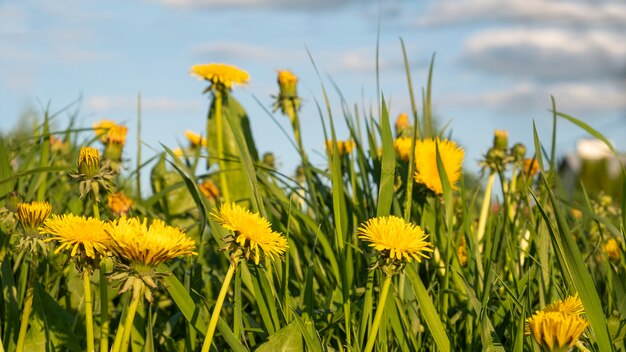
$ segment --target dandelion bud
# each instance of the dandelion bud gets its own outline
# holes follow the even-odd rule
[[[18,208],[18,203],[22,202],[21,201],[21,198],[17,192],[12,192],[6,197],[5,201],[6,207],[9,211],[13,212],[17,212]]]
[[[523,160],[526,154],[526,147],[521,143],[516,143],[511,149],[511,153],[515,161],[519,161]]]
[[[47,202],[41,202],[36,201],[29,203],[21,203],[17,204],[18,218],[27,234],[37,234],[39,228],[50,214],[52,209],[51,205]]]
[[[506,151],[508,148],[508,132],[505,130],[495,130],[494,137],[493,147],[498,150],[502,151]]]
[[[84,175],[88,178],[92,178],[94,176],[99,172],[100,168],[100,157],[98,149],[91,147],[86,147],[82,146],[80,152],[78,162],[78,169],[80,173]]]
[[[278,70],[277,80],[279,87],[279,93],[274,104],[274,111],[281,109],[281,113],[294,120],[294,112],[300,110],[300,100],[297,91],[297,85],[298,77],[289,70]]]
[[[396,135],[397,137],[404,136],[408,136],[410,131],[411,124],[407,114],[403,112],[403,113],[399,114],[396,120],[395,125]]]

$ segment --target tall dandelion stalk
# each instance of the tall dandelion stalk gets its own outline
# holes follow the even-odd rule
[[[217,158],[220,171],[219,175],[222,192],[225,201],[230,201],[230,194],[228,184],[228,179],[226,173],[226,167],[224,151],[224,136],[225,130],[224,125],[223,106],[223,102],[235,84],[243,85],[247,83],[250,79],[247,72],[231,65],[214,63],[191,66],[191,74],[210,82],[210,86],[204,91],[213,93],[214,111],[214,116],[216,124],[217,156],[211,156]],[[209,121],[207,118],[207,126],[206,131],[208,137],[209,135]],[[207,144],[207,155],[209,152],[209,148]]]
[[[23,231],[21,235],[18,250],[27,252],[31,259],[28,274],[26,293],[22,309],[22,316],[20,324],[16,349],[17,352],[22,352],[23,350],[31,312],[34,293],[34,286],[37,269],[38,259],[46,250],[43,237],[39,230],[39,228],[45,221],[51,212],[51,205],[47,202],[39,202],[35,201],[30,203],[18,203],[17,208],[18,219],[22,227]]]
[[[258,214],[254,213],[234,203],[225,203],[216,211],[211,214],[218,223],[232,234],[224,238],[225,245],[223,249],[229,253],[230,265],[223,282],[212,313],[201,351],[208,352],[210,348],[215,330],[230,282],[240,261],[244,259],[259,265],[261,260],[264,256],[271,260],[279,259],[285,252],[288,246],[286,238],[279,233],[272,231],[270,222]]]
[[[118,327],[111,352],[127,351],[135,313],[144,296],[149,303],[153,301],[151,290],[157,288],[157,281],[170,273],[160,272],[156,269],[160,264],[180,256],[187,256],[198,255],[195,251],[195,242],[179,229],[165,224],[162,220],[155,219],[149,226],[146,219],[130,218],[123,217],[106,225],[105,230],[109,237],[111,250],[118,260],[110,279],[118,281],[121,293],[131,290],[131,302],[126,315]]]
[[[109,244],[109,238],[104,230],[104,224],[99,219],[91,218],[69,214],[64,215],[54,215],[46,221],[42,228],[43,232],[50,234],[46,241],[55,241],[59,243],[55,253],[63,251],[69,254],[83,280],[84,295],[85,317],[87,351],[94,352],[93,307],[90,278],[94,270],[100,267],[100,262],[106,255]]]
[[[364,352],[371,352],[376,340],[392,278],[403,270],[406,264],[414,260],[419,263],[425,258],[429,258],[428,252],[433,252],[431,243],[427,241],[428,235],[417,225],[411,224],[398,217],[392,216],[372,218],[361,225],[357,231],[359,238],[366,242],[379,253],[374,267],[381,269],[385,276],[372,326],[368,336]]]

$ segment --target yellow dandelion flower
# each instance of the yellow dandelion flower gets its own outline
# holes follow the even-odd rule
[[[413,260],[421,262],[422,258],[430,258],[428,253],[433,251],[431,243],[427,241],[428,235],[417,225],[411,224],[396,216],[381,217],[373,218],[361,225],[357,231],[359,238],[371,243],[368,245],[380,252],[382,256],[401,261],[409,262]]]
[[[584,314],[584,307],[580,299],[576,293],[574,296],[570,296],[563,300],[559,300],[547,306],[542,310],[545,312],[558,312],[566,314],[576,315],[580,315]]]
[[[186,130],[184,133],[186,137],[190,143],[194,148],[201,146],[206,147],[207,143],[207,140],[200,135],[190,130]]]
[[[191,74],[203,79],[210,81],[217,89],[220,85],[230,89],[236,84],[242,85],[247,83],[250,79],[249,74],[243,70],[231,65],[215,63],[208,64],[202,64],[191,66]]]
[[[103,143],[108,144],[114,144],[125,145],[128,127],[121,125],[115,125],[110,128],[102,138]]]
[[[105,226],[105,232],[110,236],[111,242],[111,249],[117,256],[135,264],[150,266],[157,266],[162,263],[180,256],[185,256],[198,255],[194,252],[195,246],[195,241],[190,238],[183,232],[177,228],[165,224],[162,220],[156,219],[148,226],[147,219],[129,218],[123,217]]]
[[[17,203],[17,209],[18,219],[26,231],[37,230],[45,221],[50,214],[52,209],[51,205],[47,202],[34,201],[30,203]]]
[[[587,327],[588,323],[585,319],[578,315],[574,315],[553,311],[546,312],[540,311],[527,319],[530,334],[540,346],[550,351],[568,351],[576,342],[580,336]]]
[[[94,130],[95,134],[99,137],[101,141],[104,141],[104,137],[107,132],[116,125],[115,121],[109,120],[100,120],[100,121],[93,123],[92,127]]]
[[[342,156],[346,154],[350,154],[352,152],[356,145],[354,141],[350,140],[338,140],[336,141],[337,145],[337,148],[340,156]],[[333,141],[331,140],[327,140],[326,143],[326,148],[329,153],[332,154],[333,150]]]
[[[356,146],[356,143],[352,140],[345,140],[343,144],[343,149],[344,153],[348,154],[352,153],[352,152]]]
[[[621,250],[619,244],[615,238],[610,238],[605,244],[604,249],[606,254],[609,259],[610,260],[614,262],[619,262],[621,258]]]
[[[50,136],[49,142],[51,150],[54,152],[65,152],[69,149],[69,144],[62,139],[54,136]]]
[[[184,151],[180,148],[176,148],[172,150],[173,154],[180,158],[184,156]]]
[[[220,192],[216,184],[210,180],[204,180],[199,186],[199,190],[209,199],[218,199],[220,196]]]
[[[89,177],[92,177],[99,172],[100,166],[100,154],[98,149],[91,147],[87,147],[83,146],[80,150],[78,161],[78,166],[79,172]]]
[[[283,255],[288,246],[287,240],[280,233],[272,231],[270,225],[269,221],[262,217],[257,213],[252,213],[248,210],[234,203],[227,203],[221,205],[220,209],[213,212],[212,216],[226,229],[233,232],[235,236],[234,241],[240,249],[242,248],[247,259],[253,258],[254,262],[258,265],[262,254],[273,260]]]
[[[539,171],[539,164],[537,160],[535,159],[527,158],[523,160],[522,165],[522,171],[524,175],[529,175],[527,176],[532,177],[536,175]]]
[[[133,203],[132,199],[128,198],[123,192],[117,192],[109,195],[107,203],[109,208],[114,215],[119,216],[123,216],[127,215]]]
[[[416,182],[424,185],[437,194],[443,194],[443,188],[437,165],[436,146],[438,145],[440,156],[449,181],[455,191],[456,189],[456,182],[460,179],[462,172],[462,164],[465,152],[452,141],[436,139],[432,139],[416,140],[414,161],[416,170],[414,176]]]
[[[412,138],[408,137],[400,137],[394,140],[394,148],[397,154],[403,161],[407,161],[410,159],[410,155],[411,151],[410,152],[412,142]]]
[[[78,216],[71,214],[58,215],[54,214],[47,220],[41,228],[42,232],[52,235],[45,242],[56,240],[61,244],[55,251],[55,253],[65,250],[69,250],[69,255],[73,257],[85,257],[97,259],[106,253],[110,242],[108,236],[104,230],[104,225],[102,221],[90,217]]]

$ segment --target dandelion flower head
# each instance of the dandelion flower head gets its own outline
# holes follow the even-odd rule
[[[203,79],[210,81],[212,83],[212,87],[217,87],[221,85],[228,89],[232,88],[234,84],[244,85],[250,80],[249,74],[245,71],[235,66],[218,63],[210,63],[208,64],[201,64],[192,66],[191,70],[191,74]]]
[[[199,186],[199,190],[209,199],[218,199],[220,196],[220,192],[216,184],[212,181],[208,179],[202,182]]]
[[[239,247],[243,247],[244,253],[249,260],[251,257],[258,266],[262,254],[273,260],[283,255],[289,245],[286,238],[279,233],[272,230],[268,221],[257,213],[253,213],[245,208],[234,203],[225,203],[217,210],[211,214],[219,224],[226,229],[234,233],[234,241]]]
[[[92,124],[92,129],[93,127],[95,134],[102,140],[100,141],[104,141],[104,137],[108,131],[112,128],[117,125],[115,121],[103,119],[99,121]]]
[[[207,144],[207,140],[200,135],[190,130],[186,130],[184,133],[186,137],[190,143],[194,148],[201,146],[205,147]]]
[[[133,263],[148,266],[156,266],[162,263],[180,256],[185,256],[198,255],[194,252],[195,246],[195,241],[190,238],[183,232],[177,228],[168,225],[161,220],[155,218],[149,226],[145,217],[142,221],[137,217],[129,218],[123,217],[108,224],[105,228],[106,233],[110,236],[112,242],[111,247],[112,251],[119,257]]]
[[[114,215],[118,216],[122,216],[127,215],[133,203],[132,199],[131,199],[122,192],[117,192],[109,195],[107,203],[109,208]]]
[[[384,216],[370,219],[359,227],[357,233],[362,240],[369,242],[369,246],[377,250],[383,256],[402,261],[409,262],[413,260],[421,262],[423,258],[430,258],[428,253],[433,251],[431,243],[427,241],[428,235],[417,225],[411,224],[396,216]]]
[[[126,141],[127,132],[128,128],[122,125],[113,125],[106,133],[102,138],[103,143],[108,144],[114,144],[125,145]]]
[[[531,158],[527,158],[523,160],[522,165],[522,171],[524,175],[529,175],[527,176],[532,177],[534,176],[538,173],[539,169],[539,164],[537,160]]]
[[[567,314],[562,312],[552,311],[539,311],[526,320],[529,329],[529,333],[540,346],[550,351],[568,351],[576,342],[580,336],[587,327],[588,323],[585,319],[578,315]]]
[[[543,309],[544,312],[558,312],[568,314],[576,315],[580,315],[584,314],[584,307],[580,299],[576,293],[574,296],[570,296],[562,300],[559,300],[555,302],[550,304]]]
[[[354,141],[350,140],[338,140],[336,141],[337,145],[337,149],[339,153],[340,157],[346,154],[350,154],[353,150],[355,148],[356,144]],[[329,153],[332,154],[333,150],[333,141],[331,140],[327,140],[326,143],[326,147]]]
[[[104,230],[104,223],[94,218],[74,215],[70,214],[58,215],[54,214],[47,220],[41,228],[42,232],[50,234],[46,241],[57,241],[61,244],[55,251],[55,253],[62,251],[68,250],[70,256],[89,257],[87,258],[96,259],[106,254],[110,242],[108,236]]]
[[[615,238],[611,238],[606,242],[604,246],[604,250],[610,260],[614,262],[619,262],[619,261],[621,257],[621,252],[620,247],[618,242]]]
[[[415,165],[415,171],[414,178],[416,182],[424,185],[438,195],[443,193],[443,188],[437,165],[437,145],[438,147],[440,156],[449,181],[453,189],[457,190],[456,185],[462,174],[462,166],[464,155],[464,151],[451,140],[432,139],[416,140],[415,147],[415,155],[414,159]]]
[[[407,137],[399,137],[394,140],[394,148],[398,156],[404,161],[408,161],[410,158],[412,139],[413,138]]]

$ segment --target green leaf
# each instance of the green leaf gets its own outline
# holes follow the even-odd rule
[[[303,338],[296,321],[293,322],[279,330],[269,336],[268,341],[259,346],[255,351],[258,352],[299,352],[304,351]]]

